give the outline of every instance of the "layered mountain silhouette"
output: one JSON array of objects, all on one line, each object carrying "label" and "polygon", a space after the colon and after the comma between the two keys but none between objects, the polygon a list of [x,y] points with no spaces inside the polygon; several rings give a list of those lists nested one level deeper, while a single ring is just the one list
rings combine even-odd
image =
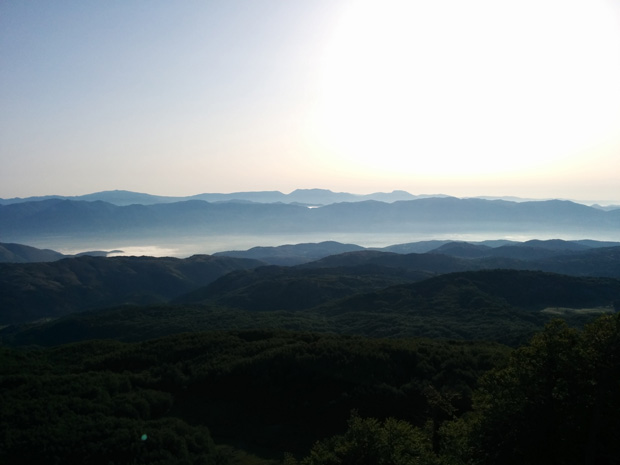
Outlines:
[{"label": "layered mountain silhouette", "polygon": [[353,273],[334,270],[312,271],[305,275],[299,270],[288,274],[278,267],[256,268],[257,278],[251,276],[254,272],[234,272],[196,292],[191,293],[172,304],[152,306],[125,306],[69,315],[43,324],[10,326],[0,331],[0,336],[6,343],[21,345],[37,344],[52,345],[98,338],[107,338],[134,341],[184,332],[242,329],[282,329],[352,334],[370,337],[422,337],[495,341],[511,345],[522,344],[546,323],[560,315],[574,324],[584,324],[603,312],[618,311],[620,304],[620,279],[575,277],[537,271],[501,270],[485,270],[445,274],[427,279],[376,288],[381,282],[366,275],[367,286],[359,286],[362,279],[353,279]]},{"label": "layered mountain silhouette", "polygon": [[[302,462],[340,458],[350,463],[392,461],[392,442],[405,451],[402,457],[430,462],[481,461],[498,457],[514,458],[515,447],[504,448],[502,425],[526,440],[526,455],[545,463],[559,455],[567,463],[588,448],[593,462],[615,456],[617,423],[617,333],[620,308],[620,242],[596,240],[618,237],[620,210],[560,201],[525,201],[521,199],[460,199],[442,196],[423,198],[400,192],[362,196],[319,190],[301,190],[290,193],[255,192],[171,198],[115,190],[78,198],[0,199],[0,264],[0,328],[3,446],[6,462],[71,461],[77,457],[116,463],[128,454],[136,459],[268,463],[291,462],[312,451]],[[277,237],[307,242],[179,258],[123,256],[97,250],[70,256],[21,244],[58,244],[59,250],[85,250],[114,243],[103,239],[132,238],[126,251],[169,250],[181,254],[183,238],[227,248],[265,234],[273,238],[250,243],[274,244]],[[352,233],[361,233],[372,239],[359,243],[386,244],[391,236],[402,242],[420,237],[435,239],[373,248],[353,244]],[[590,237],[582,240],[512,240],[521,237]],[[443,239],[473,237],[499,238],[474,242]],[[246,235],[241,241],[218,241],[231,235]],[[539,441],[554,443],[541,452]],[[147,247],[177,243],[178,248]]]},{"label": "layered mountain silhouette", "polygon": [[[540,251],[539,260],[531,260],[528,246],[523,245],[527,259],[521,260],[497,257],[473,259],[451,256],[434,251],[424,254],[398,254],[376,251],[358,251],[329,256],[309,263],[291,268],[275,267],[261,267],[245,271],[239,271],[223,276],[207,286],[180,298],[178,302],[207,303],[251,310],[295,310],[312,307],[324,302],[356,293],[385,287],[390,284],[419,281],[435,275],[473,270],[491,270],[501,268],[520,270],[543,270],[578,276],[603,276],[620,278],[620,247],[589,249],[583,252],[577,244],[578,253],[565,255],[549,253],[544,247],[534,248]],[[553,247],[561,248],[557,241],[548,241]],[[477,249],[481,247],[485,250],[490,247],[469,245]],[[451,243],[460,248],[465,244]],[[573,247],[568,243],[565,247],[569,250]],[[436,250],[447,250],[446,245]]]},{"label": "layered mountain silhouette", "polygon": [[540,259],[570,253],[589,250],[593,247],[608,247],[620,245],[619,243],[598,241],[589,242],[587,241],[568,241],[553,239],[555,240],[532,240],[521,243],[515,242],[497,247],[493,247],[482,244],[474,244],[466,242],[449,242],[431,251],[437,253],[466,258],[500,257],[524,260]]},{"label": "layered mountain silhouette", "polygon": [[255,311],[292,310],[308,309],[332,300],[349,296],[361,292],[380,289],[396,284],[421,280],[431,276],[428,272],[373,266],[364,266],[335,268],[314,268],[310,269],[297,267],[292,268],[273,266],[261,267],[250,270],[241,270],[227,274],[208,285],[174,300],[175,303],[196,303],[216,305]]},{"label": "layered mountain silhouette", "polygon": [[325,241],[318,243],[290,244],[271,247],[254,247],[245,251],[228,251],[218,252],[212,255],[219,256],[225,256],[256,259],[274,265],[295,265],[304,263],[325,257],[331,255],[354,251],[360,251],[366,248],[353,244],[344,244],[334,241]]},{"label": "layered mountain silhouette", "polygon": [[486,308],[498,309],[512,307],[528,310],[539,311],[549,307],[567,307],[576,308],[606,306],[611,307],[615,301],[620,303],[620,280],[606,278],[582,278],[535,271],[503,270],[483,270],[475,272],[452,273],[432,278],[415,283],[394,286],[375,292],[346,299],[327,306],[332,311],[349,311],[358,312],[362,310],[380,311],[386,308],[390,311],[401,310],[414,313],[435,312],[437,307],[451,308],[455,311],[480,311]]},{"label": "layered mountain silhouette", "polygon": [[41,249],[27,245],[11,243],[0,243],[0,263],[25,263],[50,262],[60,260],[64,258],[68,258],[80,256],[97,256],[104,257],[113,254],[122,254],[123,250],[100,251],[96,250],[90,251],[86,251],[75,254],[65,254],[49,249]]},{"label": "layered mountain silhouette", "polygon": [[497,200],[442,198],[425,198],[388,203],[373,200],[335,203],[314,208],[294,204],[233,202],[209,202],[198,200],[159,204],[118,206],[104,201],[83,201],[52,199],[0,205],[0,234],[5,241],[21,242],[25,239],[50,236],[111,238],[116,237],[166,237],[193,234],[247,234],[351,233],[360,231],[369,234],[397,233],[434,234],[493,233],[498,231],[517,233],[568,233],[597,238],[602,234],[611,235],[620,230],[620,210],[606,211],[567,201],[512,202]]},{"label": "layered mountain silhouette", "polygon": [[298,189],[288,194],[277,191],[257,191],[226,193],[205,193],[186,197],[161,196],[122,190],[105,191],[78,196],[59,196],[55,195],[23,198],[0,199],[0,205],[55,199],[60,200],[89,201],[102,201],[121,206],[137,204],[149,205],[163,203],[171,203],[192,200],[201,200],[211,202],[220,202],[241,201],[263,203],[296,203],[308,205],[325,205],[340,202],[352,202],[368,200],[374,200],[389,202],[419,198],[432,197],[428,195],[413,195],[405,191],[397,190],[390,193],[379,192],[361,195],[342,192],[335,192],[325,189]]},{"label": "layered mountain silhouette", "polygon": [[[396,234],[450,237],[473,233],[491,237],[527,235],[566,235],[595,238],[614,237],[620,229],[620,209],[604,209],[561,200],[538,201],[418,196],[399,191],[361,196],[310,188],[285,194],[276,191],[201,195],[190,198],[159,197],[123,191],[110,191],[74,198],[11,199],[0,201],[0,276],[0,325],[13,325],[102,311],[106,308],[157,305],[183,312],[214,327],[241,326],[250,319],[279,327],[346,332],[377,336],[431,335],[421,325],[409,319],[411,309],[427,309],[429,322],[442,312],[486,309],[511,321],[514,311],[528,310],[519,314],[520,336],[540,326],[543,316],[530,316],[544,307],[617,306],[615,280],[620,279],[620,243],[591,240],[534,240],[522,242],[503,239],[474,242],[434,240],[396,244],[383,248],[366,248],[355,244],[330,241],[254,248],[186,258],[125,257],[105,258],[108,252],[96,251],[69,257],[49,249],[37,249],[17,243],[45,243],[47,238],[62,238],[66,243],[121,238],[178,240],[184,236],[208,239],[210,235],[287,236],[319,232],[324,236],[361,232],[373,236]],[[498,290],[503,279],[524,299],[538,288],[549,291],[520,303]],[[457,337],[461,321],[440,332],[442,337]],[[438,294],[424,296],[424,286],[438,286]],[[466,337],[485,324],[479,320],[472,328]]]},{"label": "layered mountain silhouette", "polygon": [[[536,240],[522,242],[503,240],[489,240],[478,242],[470,242],[441,240],[421,241],[378,248],[368,248],[353,244],[345,244],[334,241],[326,241],[318,243],[304,243],[265,247],[254,247],[250,249],[216,252],[213,256],[223,256],[254,259],[272,265],[292,266],[317,260],[332,255],[356,251],[376,251],[391,252],[400,254],[429,252],[463,258],[485,258],[494,257],[513,258],[521,260],[537,259],[593,249],[620,246],[620,242],[587,240],[567,241],[556,239],[546,241]],[[65,258],[84,256],[97,256],[124,255],[123,250],[99,251],[86,251],[71,255],[64,254],[48,249],[40,249],[25,245],[0,243],[0,263],[20,263],[56,261]]]},{"label": "layered mountain silhouette", "polygon": [[537,270],[579,276],[594,276],[620,278],[620,246],[595,248],[562,254],[553,254],[544,249],[539,249],[539,254],[537,258],[530,257],[531,249],[524,247],[525,253],[525,258],[512,258],[513,248],[508,249],[509,256],[486,256],[475,258],[449,255],[432,251],[424,254],[399,254],[375,251],[352,252],[338,255],[329,256],[300,266],[310,268],[370,265],[394,267],[409,270],[424,271],[436,274],[485,269],[502,269]]},{"label": "layered mountain silhouette", "polygon": [[[266,266],[265,262],[250,258],[200,255],[185,259],[144,257],[116,257],[110,258],[85,256],[63,259],[52,263],[0,264],[0,324],[19,323],[117,305],[165,303],[171,302],[208,304],[251,310],[297,310],[310,308],[332,300],[401,283],[418,281],[437,275],[458,272],[501,269],[544,271],[582,277],[620,278],[620,246],[581,249],[579,245],[550,241],[552,248],[566,252],[552,254],[538,242],[536,247],[522,245],[528,259],[498,256],[467,258],[445,254],[451,249],[445,245],[437,252],[401,254],[374,250],[353,251],[333,255],[292,267]],[[532,249],[540,252],[539,258],[534,259],[528,255]],[[313,249],[307,244],[300,244],[301,250]],[[487,254],[489,246],[474,246],[476,250],[481,247]],[[327,248],[336,249],[339,244],[329,243]],[[464,244],[454,243],[458,251]]]}]

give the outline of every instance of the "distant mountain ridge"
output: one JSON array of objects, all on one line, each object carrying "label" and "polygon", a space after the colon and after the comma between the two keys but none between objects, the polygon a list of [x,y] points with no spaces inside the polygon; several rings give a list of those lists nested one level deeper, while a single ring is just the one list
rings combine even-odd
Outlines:
[{"label": "distant mountain ridge", "polygon": [[[257,246],[247,250],[220,251],[211,255],[255,259],[270,265],[293,266],[310,262],[330,256],[350,252],[373,251],[392,252],[397,254],[422,253],[428,252],[462,258],[511,258],[521,260],[535,260],[569,253],[585,251],[589,249],[616,247],[620,246],[620,242],[587,240],[567,241],[555,239],[551,240],[533,240],[522,242],[503,240],[489,240],[478,242],[471,242],[440,240],[422,241],[392,245],[380,248],[368,248],[353,244],[345,244],[334,241],[327,241],[316,243],[303,243],[266,247]],[[0,263],[19,263],[50,262],[66,258],[81,256],[98,256],[123,255],[123,250],[101,251],[87,251],[72,255],[66,255],[53,250],[35,248],[28,245],[0,243]]]},{"label": "distant mountain ridge", "polygon": [[72,255],[64,254],[54,250],[46,249],[41,249],[27,245],[12,243],[0,243],[0,263],[28,263],[51,262],[67,258],[82,256],[94,256],[105,257],[113,253],[122,253],[122,250],[102,251],[87,251]]},{"label": "distant mountain ridge", "polygon": [[333,241],[327,241],[319,243],[295,244],[290,244],[273,247],[254,247],[245,251],[226,251],[214,253],[213,256],[225,256],[243,258],[250,258],[260,260],[273,265],[295,265],[304,263],[322,258],[326,256],[348,252],[364,250],[366,248],[353,244],[344,244]]},{"label": "distant mountain ridge", "polygon": [[48,236],[81,237],[85,236],[116,237],[123,234],[156,237],[196,234],[248,234],[349,233],[355,232],[382,233],[450,234],[502,232],[517,233],[568,233],[595,238],[600,234],[611,236],[620,232],[620,210],[606,211],[567,201],[512,202],[499,200],[463,199],[452,197],[433,197],[387,203],[374,200],[335,203],[314,208],[294,204],[272,203],[209,202],[197,200],[149,205],[118,206],[102,201],[95,202],[56,199],[0,205],[0,236],[4,241],[19,242],[21,238]]},{"label": "distant mountain ridge", "polygon": [[[27,197],[23,198],[18,197],[4,199],[0,198],[0,205],[8,205],[18,203],[47,200],[102,201],[119,206],[138,205],[150,205],[164,203],[172,203],[193,200],[203,200],[209,202],[244,202],[267,203],[289,203],[305,205],[325,205],[342,202],[356,202],[373,200],[390,203],[398,201],[436,197],[452,197],[444,194],[419,194],[415,195],[403,190],[395,190],[391,192],[376,192],[368,194],[356,194],[345,192],[335,192],[328,189],[312,188],[310,189],[297,189],[287,194],[280,191],[245,191],[229,193],[204,193],[187,196],[163,196],[124,190],[110,190],[75,196],[52,195]],[[551,200],[547,199],[525,198],[513,196],[478,196],[474,197],[463,197],[463,199],[498,200],[513,202],[533,202]],[[582,201],[569,200],[577,203],[589,205],[595,208],[608,211],[616,209],[620,209],[620,205],[603,205]]]},{"label": "distant mountain ridge", "polygon": [[398,254],[421,254],[428,253],[446,255],[462,258],[489,258],[494,257],[524,260],[540,259],[548,257],[599,248],[616,247],[620,246],[619,242],[585,240],[567,241],[554,239],[552,240],[533,240],[522,242],[499,240],[492,240],[477,242],[468,242],[443,240],[423,241],[393,245],[381,248],[366,248],[353,244],[343,244],[333,241],[310,244],[291,244],[273,247],[256,247],[243,251],[222,251],[212,255],[217,256],[227,256],[241,258],[254,258],[273,265],[296,265],[310,262],[334,255],[338,255],[350,252],[357,252],[368,251],[359,254],[360,258],[374,252],[392,252]]},{"label": "distant mountain ridge", "polygon": [[55,261],[65,257],[63,254],[49,249],[41,249],[20,244],[8,243],[0,243],[0,263],[18,263],[41,262],[46,262]]},{"label": "distant mountain ridge", "polygon": [[64,196],[54,195],[22,198],[0,199],[0,205],[56,199],[61,200],[88,201],[103,201],[119,206],[126,206],[135,204],[148,205],[163,203],[171,203],[192,200],[202,200],[210,202],[220,202],[241,201],[261,203],[296,203],[308,205],[323,205],[340,202],[353,202],[371,200],[390,202],[420,198],[443,196],[439,194],[433,195],[414,195],[402,190],[396,190],[390,193],[379,192],[368,194],[356,194],[341,192],[335,192],[325,189],[297,189],[288,194],[277,191],[256,191],[225,193],[206,193],[189,196],[161,196],[122,190],[103,191],[79,196]]},{"label": "distant mountain ridge", "polygon": [[535,270],[568,275],[589,277],[593,276],[620,279],[620,246],[592,248],[585,250],[553,254],[549,254],[547,249],[542,249],[538,257],[528,256],[531,248],[525,247],[525,258],[516,258],[509,256],[464,257],[431,251],[426,253],[415,253],[401,254],[367,250],[359,252],[351,252],[330,256],[298,266],[305,268],[330,268],[360,266],[375,266],[397,268],[404,270],[428,272],[434,274],[495,269]]}]

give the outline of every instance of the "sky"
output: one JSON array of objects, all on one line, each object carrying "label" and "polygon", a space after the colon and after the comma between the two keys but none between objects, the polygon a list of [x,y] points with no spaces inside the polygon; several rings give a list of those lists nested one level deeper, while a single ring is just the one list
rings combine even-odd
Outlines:
[{"label": "sky", "polygon": [[620,0],[379,0],[271,0],[181,1],[3,0],[0,4],[0,198],[42,195],[77,195],[113,189],[181,196],[200,193],[321,188],[362,194],[400,189],[416,194],[483,195],[570,199],[620,204]]}]

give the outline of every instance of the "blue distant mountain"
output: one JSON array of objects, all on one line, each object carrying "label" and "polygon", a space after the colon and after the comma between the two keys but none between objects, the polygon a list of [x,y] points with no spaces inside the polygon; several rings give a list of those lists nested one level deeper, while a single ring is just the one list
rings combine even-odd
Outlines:
[{"label": "blue distant mountain", "polygon": [[56,251],[47,249],[41,249],[25,245],[13,243],[0,243],[0,263],[18,263],[41,262],[50,262],[65,258],[65,255]]},{"label": "blue distant mountain", "polygon": [[118,205],[99,200],[95,201],[52,199],[0,205],[0,235],[3,241],[24,243],[24,238],[60,236],[68,239],[82,237],[177,237],[190,235],[227,234],[242,234],[247,235],[320,233],[411,234],[431,236],[438,234],[482,234],[493,236],[495,232],[537,235],[541,233],[558,237],[568,234],[585,238],[615,237],[620,231],[620,210],[607,211],[568,201],[558,200],[523,202],[445,197],[433,197],[387,202],[372,200],[333,203],[313,208],[295,203],[272,203],[190,200],[170,203]]},{"label": "blue distant mountain", "polygon": [[134,204],[149,205],[163,203],[170,203],[191,200],[201,200],[211,202],[232,202],[230,201],[265,203],[297,203],[307,205],[325,205],[338,202],[354,202],[368,200],[376,200],[386,202],[390,202],[428,197],[428,195],[422,195],[416,196],[404,191],[396,190],[390,193],[379,192],[371,194],[362,195],[340,192],[334,192],[324,189],[298,189],[288,194],[277,191],[258,191],[227,193],[205,193],[186,197],[161,196],[122,190],[105,191],[78,196],[59,196],[55,195],[23,198],[0,199],[0,205],[55,199],[83,201],[103,201],[119,206],[126,206]]},{"label": "blue distant mountain", "polygon": [[[315,189],[297,189],[287,194],[277,191],[251,191],[228,193],[205,193],[189,196],[162,196],[123,190],[113,190],[97,192],[78,196],[67,196],[53,195],[18,198],[0,199],[0,205],[55,199],[83,201],[102,201],[119,206],[126,206],[135,204],[148,205],[164,203],[172,203],[191,200],[201,200],[209,202],[244,202],[267,203],[290,203],[311,206],[319,206],[342,202],[357,202],[371,200],[389,203],[400,201],[428,198],[451,197],[443,194],[426,194],[414,195],[402,190],[395,190],[391,192],[377,192],[369,194],[356,194],[344,192],[334,192],[330,190],[314,188]],[[509,196],[478,196],[470,199],[511,201],[516,202],[538,201],[541,199],[524,198]],[[620,205],[612,205],[602,206],[595,203],[592,207],[607,211],[620,209]]]}]

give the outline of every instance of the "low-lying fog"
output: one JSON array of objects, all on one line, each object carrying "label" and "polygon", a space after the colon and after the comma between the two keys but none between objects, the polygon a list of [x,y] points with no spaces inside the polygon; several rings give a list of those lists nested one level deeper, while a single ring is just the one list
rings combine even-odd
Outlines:
[{"label": "low-lying fog", "polygon": [[235,250],[246,250],[256,246],[277,246],[286,244],[315,243],[325,241],[334,241],[358,245],[370,248],[380,248],[392,245],[429,240],[479,241],[501,239],[517,241],[524,241],[532,239],[558,239],[571,240],[588,239],[617,241],[619,237],[612,237],[605,235],[599,237],[570,235],[554,233],[518,233],[497,232],[497,233],[479,233],[457,234],[453,233],[429,235],[425,234],[397,233],[376,234],[366,233],[341,233],[262,235],[224,235],[194,236],[171,238],[151,238],[105,239],[53,237],[39,238],[23,242],[34,247],[51,249],[70,255],[88,251],[101,251],[112,252],[108,256],[129,255],[140,256],[144,255],[157,257],[168,256],[183,258],[196,254],[212,254],[216,252]]}]

